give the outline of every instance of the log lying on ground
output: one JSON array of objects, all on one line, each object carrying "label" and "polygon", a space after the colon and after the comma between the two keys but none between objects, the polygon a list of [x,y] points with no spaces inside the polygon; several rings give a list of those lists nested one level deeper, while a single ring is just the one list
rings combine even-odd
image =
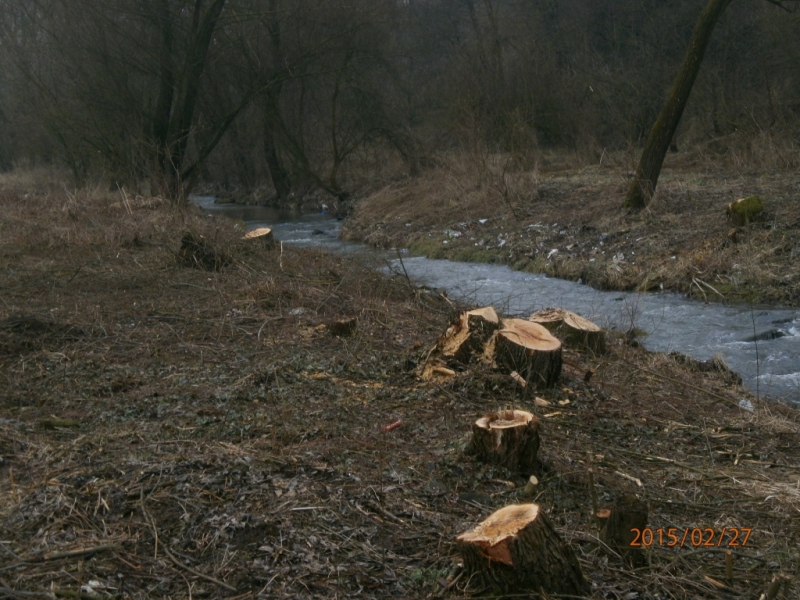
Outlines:
[{"label": "log lying on ground", "polygon": [[501,327],[487,345],[486,351],[487,355],[493,354],[498,365],[510,372],[515,371],[530,384],[537,385],[552,386],[560,377],[562,362],[562,353],[561,342],[540,325],[523,319],[504,319]]},{"label": "log lying on ground", "polygon": [[538,504],[522,504],[508,506],[494,513],[474,529],[457,537],[458,548],[463,558],[466,573],[476,584],[504,593],[521,590],[542,591],[557,594],[581,595],[586,589],[586,583],[575,555],[569,546],[563,542]]},{"label": "log lying on ground", "polygon": [[248,240],[259,243],[268,247],[275,247],[275,239],[271,228],[257,228],[246,233],[243,237],[244,240]]},{"label": "log lying on ground", "polygon": [[482,353],[485,344],[491,336],[500,326],[500,321],[493,307],[490,306],[463,312],[455,323],[449,328],[439,343],[442,355],[466,363],[474,355]]},{"label": "log lying on ground", "polygon": [[647,527],[648,515],[647,504],[634,496],[623,495],[615,501],[606,519],[603,528],[600,533],[600,538],[610,547],[616,551],[633,567],[643,566],[647,561],[643,550],[644,544],[637,546],[630,545],[637,539],[636,529],[640,532],[638,536],[641,544],[641,533]]},{"label": "log lying on ground", "polygon": [[605,334],[599,326],[579,315],[561,308],[547,308],[530,315],[530,320],[543,326],[563,340],[571,347],[587,350],[598,354],[605,351]]},{"label": "log lying on ground", "polygon": [[539,446],[539,423],[537,418],[529,412],[518,410],[509,410],[490,414],[479,419],[473,424],[472,450],[482,460],[503,466],[514,472],[530,473],[536,465]]}]

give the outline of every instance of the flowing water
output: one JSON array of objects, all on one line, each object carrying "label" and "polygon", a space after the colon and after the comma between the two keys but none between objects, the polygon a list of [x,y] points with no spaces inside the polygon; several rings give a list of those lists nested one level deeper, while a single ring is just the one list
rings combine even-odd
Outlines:
[{"label": "flowing water", "polygon": [[266,208],[216,205],[212,197],[197,197],[194,201],[205,210],[243,220],[249,228],[268,226],[273,228],[275,237],[284,243],[320,247],[339,252],[362,253],[385,259],[386,269],[401,272],[403,268],[415,282],[446,291],[449,297],[477,305],[492,305],[502,312],[513,315],[526,315],[541,308],[559,306],[583,315],[602,326],[625,330],[635,327],[647,333],[641,339],[647,349],[665,352],[677,351],[704,361],[719,353],[729,366],[743,377],[745,384],[760,395],[800,403],[800,310],[738,305],[705,304],[673,294],[602,292],[578,283],[515,271],[505,266],[475,263],[462,263],[402,255],[373,252],[362,245],[344,242],[339,239],[341,223],[324,215],[310,215],[298,218]]}]

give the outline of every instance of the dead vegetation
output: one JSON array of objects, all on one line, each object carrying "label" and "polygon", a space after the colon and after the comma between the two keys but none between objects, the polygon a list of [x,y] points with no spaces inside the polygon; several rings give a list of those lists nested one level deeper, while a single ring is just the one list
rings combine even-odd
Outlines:
[{"label": "dead vegetation", "polygon": [[[448,321],[450,306],[435,294],[411,288],[403,278],[386,279],[360,264],[315,252],[257,247],[241,240],[242,228],[189,210],[176,211],[151,198],[126,198],[120,194],[27,196],[2,191],[0,203],[0,509],[0,595],[11,598],[153,598],[466,597],[482,591],[461,572],[455,539],[495,511],[522,498],[528,476],[485,465],[465,453],[473,422],[485,413],[512,408],[531,412],[539,418],[541,442],[535,500],[576,555],[594,598],[752,598],[765,591],[775,575],[798,573],[800,420],[794,409],[753,399],[728,373],[629,346],[624,338],[612,336],[602,357],[567,350],[559,385],[536,397],[513,380],[477,366],[439,384],[419,381],[414,372]],[[632,570],[599,540],[592,498],[603,508],[625,493],[648,502],[652,529],[753,529],[744,547],[651,545],[645,566]],[[209,271],[183,267],[176,258],[184,231],[193,230],[232,259],[226,267]],[[356,317],[359,325],[347,336],[332,335],[327,324]]]},{"label": "dead vegetation", "polygon": [[[454,159],[414,178],[392,184],[362,200],[344,230],[345,236],[381,247],[403,247],[431,258],[504,263],[516,269],[582,281],[602,290],[680,291],[702,300],[736,302],[748,301],[798,306],[800,300],[800,211],[796,191],[800,186],[796,168],[753,172],[758,163],[731,167],[730,159],[721,165],[695,152],[667,159],[655,198],[644,212],[632,216],[621,211],[621,200],[630,177],[628,156],[603,154],[595,167],[561,169],[556,158],[544,157],[534,170],[509,171],[500,157],[488,159],[482,179]],[[746,226],[737,226],[725,216],[726,206],[737,199],[755,195],[764,199],[764,217]]]}]

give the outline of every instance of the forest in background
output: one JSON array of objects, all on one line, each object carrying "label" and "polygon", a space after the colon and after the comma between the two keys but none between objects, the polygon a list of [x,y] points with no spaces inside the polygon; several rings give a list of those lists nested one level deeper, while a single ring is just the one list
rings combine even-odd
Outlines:
[{"label": "forest in background", "polygon": [[[0,0],[0,170],[26,165],[52,164],[69,168],[77,184],[98,180],[125,187],[153,183],[152,192],[179,198],[201,181],[235,193],[261,190],[263,200],[278,201],[319,188],[343,200],[351,195],[368,175],[400,169],[412,174],[435,162],[440,153],[504,154],[510,167],[533,170],[542,152],[555,149],[572,152],[576,161],[596,162],[604,152],[639,149],[649,132],[682,59],[694,23],[704,3],[697,0],[336,0]],[[676,138],[677,150],[703,145],[722,158],[731,147],[766,142],[788,150],[777,154],[786,167],[795,164],[800,137],[800,16],[763,1],[741,0],[732,4],[717,26]]]}]

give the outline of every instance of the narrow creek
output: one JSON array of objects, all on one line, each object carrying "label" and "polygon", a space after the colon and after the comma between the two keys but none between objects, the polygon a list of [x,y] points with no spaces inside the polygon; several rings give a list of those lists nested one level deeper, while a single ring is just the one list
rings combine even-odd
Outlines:
[{"label": "narrow creek", "polygon": [[298,218],[262,207],[214,204],[214,197],[196,196],[193,201],[204,210],[244,221],[249,229],[262,226],[272,227],[276,238],[284,243],[318,247],[342,253],[361,253],[385,259],[385,270],[404,271],[417,283],[446,291],[449,297],[477,305],[491,304],[506,314],[525,315],[544,307],[559,306],[578,313],[602,326],[626,331],[634,327],[646,333],[640,339],[645,347],[653,351],[668,352],[677,351],[704,361],[719,353],[729,366],[741,375],[746,385],[760,396],[786,400],[800,404],[800,310],[739,305],[706,304],[674,294],[603,292],[578,283],[516,271],[502,265],[454,262],[402,255],[375,252],[362,245],[345,242],[339,239],[341,223],[324,215],[309,215]]}]

